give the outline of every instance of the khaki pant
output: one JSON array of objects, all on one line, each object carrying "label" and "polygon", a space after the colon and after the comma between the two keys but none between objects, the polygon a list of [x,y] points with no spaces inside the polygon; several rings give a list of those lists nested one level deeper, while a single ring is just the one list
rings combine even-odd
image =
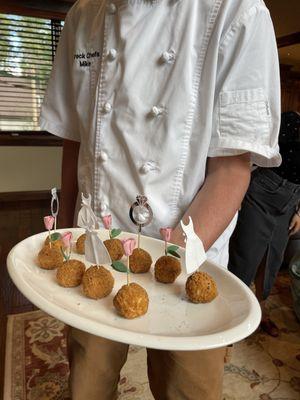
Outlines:
[{"label": "khaki pant", "polygon": [[[222,395],[222,387],[224,367],[224,359],[226,355],[226,348],[213,350],[189,352],[185,351],[165,351],[148,349],[148,373],[150,387],[155,400],[220,400]],[[128,345],[97,337],[71,327],[69,338],[70,362],[70,387],[72,395],[72,400],[117,400],[117,388],[120,375],[120,371],[127,359]]]}]

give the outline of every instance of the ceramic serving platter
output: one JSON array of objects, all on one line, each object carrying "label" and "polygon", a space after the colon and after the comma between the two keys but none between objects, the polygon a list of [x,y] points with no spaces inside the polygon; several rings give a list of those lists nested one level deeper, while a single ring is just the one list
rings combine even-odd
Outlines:
[{"label": "ceramic serving platter", "polygon": [[[36,257],[47,235],[45,232],[26,239],[15,246],[11,251],[7,260],[8,271],[12,279],[18,288],[31,302],[44,311],[69,325],[99,336],[125,343],[167,350],[200,350],[216,348],[237,342],[245,338],[255,331],[260,321],[261,313],[259,305],[252,291],[242,282],[232,274],[218,265],[209,261],[205,262],[201,268],[212,276],[217,284],[219,295],[215,300],[208,304],[194,304],[188,301],[185,295],[185,284],[187,277],[183,271],[174,284],[168,285],[162,284],[155,281],[152,268],[151,272],[139,275],[131,274],[131,281],[137,282],[147,290],[150,301],[148,312],[145,316],[132,320],[126,320],[117,315],[113,305],[113,298],[120,287],[126,283],[126,274],[114,270],[107,264],[115,279],[114,291],[106,299],[96,300],[88,299],[82,294],[81,287],[67,289],[59,286],[56,282],[56,272],[43,270],[37,266]],[[142,236],[141,247],[150,252],[154,261],[164,253],[164,241]],[[82,229],[72,229],[74,241],[84,232]],[[85,262],[87,267],[91,264],[84,261],[84,257],[74,252],[72,257]],[[106,240],[108,235],[106,230],[99,230],[100,239]],[[123,232],[119,238],[135,237],[135,235]]]}]

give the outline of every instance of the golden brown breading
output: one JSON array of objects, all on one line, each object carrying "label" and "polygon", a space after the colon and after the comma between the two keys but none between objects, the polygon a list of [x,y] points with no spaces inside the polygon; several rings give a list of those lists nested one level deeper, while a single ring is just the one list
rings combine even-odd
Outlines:
[{"label": "golden brown breading", "polygon": [[118,292],[114,298],[113,303],[116,309],[120,315],[127,319],[133,319],[143,315],[147,313],[149,302],[148,294],[144,288],[139,285],[135,283],[131,283],[128,285],[124,285]]},{"label": "golden brown breading", "polygon": [[132,253],[132,254],[129,258],[129,262],[130,270],[134,273],[145,273],[149,271],[151,267],[152,263],[152,259],[150,254],[146,251],[143,249],[139,248],[135,248]]},{"label": "golden brown breading", "polygon": [[76,250],[78,254],[80,254],[84,255],[85,253],[85,246],[86,234],[82,234],[81,237],[80,235],[76,242]]},{"label": "golden brown breading", "polygon": [[121,259],[123,257],[124,253],[122,242],[118,239],[110,239],[105,241],[104,240],[104,244],[107,249],[112,261],[116,261]]},{"label": "golden brown breading", "polygon": [[215,282],[211,276],[205,272],[198,271],[193,274],[187,279],[186,286],[186,293],[190,301],[197,303],[206,303],[210,302],[216,298],[218,294],[217,287]]},{"label": "golden brown breading", "polygon": [[155,277],[158,282],[165,283],[173,283],[180,274],[181,272],[181,264],[179,260],[174,257],[170,256],[162,256],[156,261],[155,266]]},{"label": "golden brown breading", "polygon": [[[61,246],[64,250],[64,246],[63,243],[61,239],[57,239],[59,240],[51,241],[51,247],[55,247],[60,250]],[[49,236],[48,236],[45,241],[44,245],[50,247],[50,243]]]},{"label": "golden brown breading", "polygon": [[114,283],[114,279],[110,271],[102,266],[92,266],[86,270],[83,276],[82,283],[83,293],[88,297],[94,299],[100,299],[105,297],[109,295],[113,289]]},{"label": "golden brown breading", "polygon": [[63,263],[58,269],[56,275],[57,280],[59,284],[60,285],[64,287],[75,287],[80,285],[85,271],[85,266],[81,261],[77,260],[68,260]]},{"label": "golden brown breading", "polygon": [[56,246],[52,246],[51,249],[49,245],[45,245],[40,251],[38,255],[38,264],[41,268],[49,270],[55,269],[59,267],[63,264],[63,256],[60,249]]}]

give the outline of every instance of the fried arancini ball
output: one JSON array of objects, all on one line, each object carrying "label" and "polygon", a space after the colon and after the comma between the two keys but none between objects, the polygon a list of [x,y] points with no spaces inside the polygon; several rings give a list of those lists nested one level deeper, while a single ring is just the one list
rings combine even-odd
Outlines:
[{"label": "fried arancini ball", "polygon": [[150,254],[146,251],[140,248],[135,248],[133,251],[131,256],[129,256],[129,262],[130,270],[134,273],[145,273],[149,271],[151,267],[152,263],[152,259]]},{"label": "fried arancini ball", "polygon": [[109,295],[113,289],[114,283],[114,279],[110,271],[102,266],[92,266],[87,269],[83,276],[82,283],[83,293],[88,297],[94,299],[100,299],[105,297]]},{"label": "fried arancini ball", "polygon": [[38,263],[41,268],[49,270],[55,269],[59,267],[63,264],[63,256],[61,252],[60,248],[59,248],[55,246],[50,247],[49,245],[45,245],[40,251],[38,255]]},{"label": "fried arancini ball", "polygon": [[80,235],[76,242],[76,250],[78,254],[80,254],[84,255],[85,253],[85,246],[86,234],[82,234],[81,237]]},{"label": "fried arancini ball", "polygon": [[180,274],[181,272],[181,264],[179,260],[174,257],[164,255],[157,260],[155,264],[155,278],[158,282],[165,283],[173,283]]},{"label": "fried arancini ball", "polygon": [[186,285],[186,292],[187,296],[191,302],[196,303],[206,303],[210,302],[216,298],[218,294],[217,287],[215,282],[211,276],[205,272],[198,272],[193,273],[187,280]]},{"label": "fried arancini ball", "polygon": [[122,242],[118,239],[110,239],[105,241],[104,240],[104,244],[113,262],[121,259],[123,257],[124,253]]},{"label": "fried arancini ball", "polygon": [[120,315],[127,319],[133,319],[143,315],[147,313],[149,302],[148,294],[144,288],[139,285],[135,283],[130,283],[129,285],[125,285],[119,290],[114,298],[113,303],[116,309]]},{"label": "fried arancini ball", "polygon": [[63,262],[62,266],[60,266],[57,270],[56,277],[58,282],[60,286],[67,287],[75,287],[80,285],[85,271],[85,266],[81,261],[77,260],[69,260],[64,262]]}]

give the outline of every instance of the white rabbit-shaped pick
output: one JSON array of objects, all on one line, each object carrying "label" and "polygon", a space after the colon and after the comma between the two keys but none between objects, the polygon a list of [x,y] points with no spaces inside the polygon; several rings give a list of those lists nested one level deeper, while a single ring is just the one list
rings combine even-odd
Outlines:
[{"label": "white rabbit-shaped pick", "polygon": [[202,241],[196,233],[195,233],[192,219],[189,216],[189,222],[186,226],[181,220],[181,226],[184,232],[186,237],[185,260],[185,266],[187,274],[190,274],[194,272],[205,262],[207,258]]}]

